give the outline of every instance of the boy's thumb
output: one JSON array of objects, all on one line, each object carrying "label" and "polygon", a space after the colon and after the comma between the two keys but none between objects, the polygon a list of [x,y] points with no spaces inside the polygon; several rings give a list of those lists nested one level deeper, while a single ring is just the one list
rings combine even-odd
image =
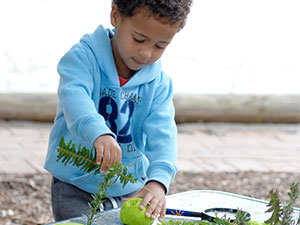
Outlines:
[{"label": "boy's thumb", "polygon": [[124,201],[122,202],[125,202],[131,199],[136,198],[142,198],[140,194],[138,193],[135,194],[129,197],[121,199]]}]

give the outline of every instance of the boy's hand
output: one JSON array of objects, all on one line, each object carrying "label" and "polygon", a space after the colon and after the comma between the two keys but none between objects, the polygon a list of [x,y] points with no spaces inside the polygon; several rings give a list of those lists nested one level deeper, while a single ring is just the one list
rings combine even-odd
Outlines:
[{"label": "boy's hand", "polygon": [[121,163],[122,156],[122,152],[120,147],[119,145],[111,135],[102,135],[97,138],[94,143],[94,147],[96,148],[96,162],[99,166],[102,163],[100,170],[100,172],[105,173],[107,172],[108,168],[112,166],[113,165],[111,164],[116,162]]},{"label": "boy's hand", "polygon": [[148,203],[150,205],[149,206],[146,212],[146,216],[151,218],[154,219],[160,214],[159,220],[161,221],[165,216],[166,210],[166,208],[165,187],[160,183],[155,181],[151,181],[136,194],[127,199],[123,200],[125,201],[132,198],[137,198],[139,197],[143,199],[139,208],[144,209]]}]

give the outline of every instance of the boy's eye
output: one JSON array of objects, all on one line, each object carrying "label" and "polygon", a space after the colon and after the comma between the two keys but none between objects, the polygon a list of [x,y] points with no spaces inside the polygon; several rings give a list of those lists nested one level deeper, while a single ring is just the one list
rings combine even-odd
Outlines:
[{"label": "boy's eye", "polygon": [[163,46],[157,45],[155,46],[159,49],[165,49],[165,47]]},{"label": "boy's eye", "polygon": [[145,40],[138,39],[134,37],[133,38],[134,40],[139,43],[143,43],[144,41]]}]

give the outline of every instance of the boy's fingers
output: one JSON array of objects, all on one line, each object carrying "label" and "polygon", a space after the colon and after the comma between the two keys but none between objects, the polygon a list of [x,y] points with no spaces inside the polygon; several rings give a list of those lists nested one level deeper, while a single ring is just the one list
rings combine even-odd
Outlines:
[{"label": "boy's fingers", "polygon": [[111,156],[112,162],[116,162],[121,163],[122,155],[122,151],[119,145],[117,145],[113,147],[111,153],[112,153]]},{"label": "boy's fingers", "polygon": [[110,152],[108,151],[106,151],[105,150],[103,159],[102,164],[100,170],[100,172],[104,173],[106,172],[108,168],[107,168],[110,162]]},{"label": "boy's fingers", "polygon": [[153,199],[152,200],[146,212],[146,216],[148,217],[152,217],[150,218],[155,219],[157,217],[161,210],[161,203],[160,205],[157,198],[155,198]]},{"label": "boy's fingers", "polygon": [[120,147],[119,146],[117,153],[117,160],[120,164],[122,160],[122,151]]},{"label": "boy's fingers", "polygon": [[152,213],[151,219],[152,218],[154,220],[158,217],[161,212],[162,207],[161,204],[158,204],[155,209]]},{"label": "boy's fingers", "polygon": [[122,155],[121,153],[121,149],[117,148],[115,148],[111,151],[110,164],[108,165],[112,166],[112,164],[117,163],[115,162],[120,163],[121,163],[121,159]]},{"label": "boy's fingers", "polygon": [[162,206],[160,214],[159,221],[162,221],[164,219],[166,212],[166,202],[164,202]]},{"label": "boy's fingers", "polygon": [[142,197],[143,199],[140,205],[140,209],[144,209],[146,206],[146,205],[150,204],[150,202],[152,198],[152,196],[148,194],[147,194]]},{"label": "boy's fingers", "polygon": [[116,150],[118,149],[114,149],[114,151],[112,151],[111,156],[111,162],[110,166],[112,166],[113,163],[119,162],[118,159],[118,152]]},{"label": "boy's fingers", "polygon": [[140,198],[138,197],[143,198],[143,196],[140,191],[136,193],[130,196],[131,197],[123,198],[123,200],[124,202],[130,199],[135,198]]},{"label": "boy's fingers", "polygon": [[99,166],[100,165],[102,161],[103,151],[102,147],[101,149],[100,147],[98,150],[97,148],[96,162]]}]

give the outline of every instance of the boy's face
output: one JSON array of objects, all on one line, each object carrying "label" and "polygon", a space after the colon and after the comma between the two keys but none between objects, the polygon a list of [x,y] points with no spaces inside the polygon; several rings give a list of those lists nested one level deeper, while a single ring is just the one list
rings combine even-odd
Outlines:
[{"label": "boy's face", "polygon": [[124,17],[120,15],[117,6],[113,5],[111,15],[111,22],[115,29],[115,34],[112,40],[112,46],[116,65],[119,76],[126,78],[128,78],[132,75],[132,71],[136,71],[147,65],[152,63],[159,59],[174,36],[178,31],[180,26],[180,22],[173,24],[167,23],[163,23],[155,17],[150,15],[147,9],[141,8],[133,17]]}]

